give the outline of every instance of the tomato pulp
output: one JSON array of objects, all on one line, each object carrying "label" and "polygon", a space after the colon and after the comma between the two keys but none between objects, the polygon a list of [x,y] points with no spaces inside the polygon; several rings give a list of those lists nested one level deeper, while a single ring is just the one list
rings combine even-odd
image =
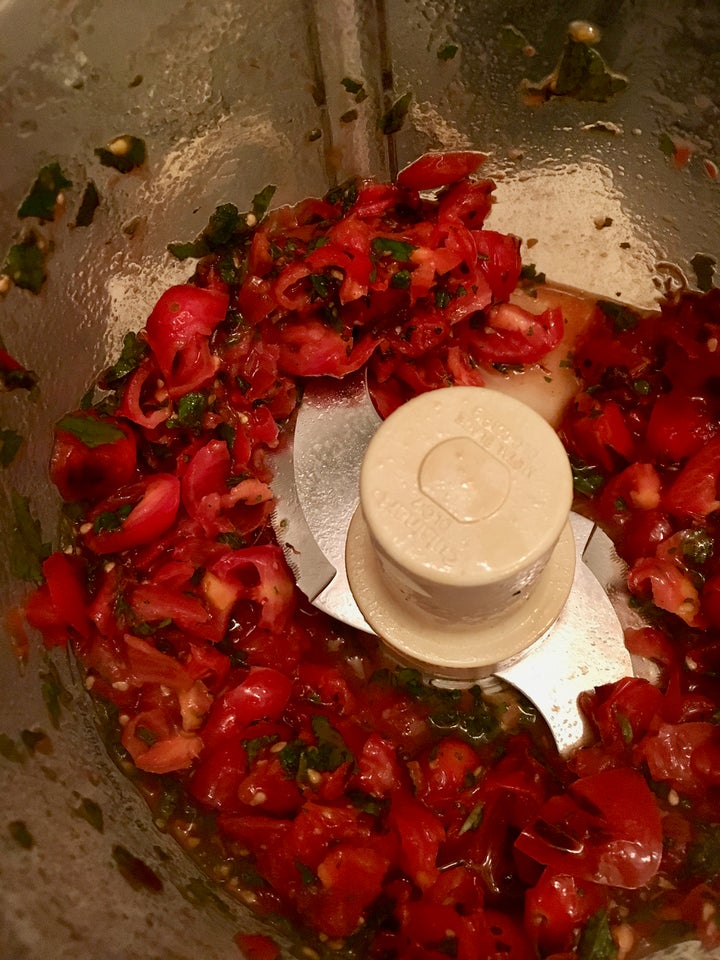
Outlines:
[{"label": "tomato pulp", "polygon": [[[340,627],[304,602],[272,534],[269,453],[299,400],[305,377],[346,375],[363,367],[382,416],[421,391],[539,370],[550,379],[549,357],[564,343],[563,298],[517,297],[522,271],[518,239],[484,228],[492,204],[492,181],[468,178],[482,157],[465,152],[417,162],[391,184],[360,181],[260,219],[241,219],[199,264],[192,280],[163,293],[140,334],[128,336],[120,361],[100,377],[103,398],[59,421],[52,460],[52,479],[78,513],[73,546],[44,561],[44,582],[27,602],[27,617],[50,645],[71,644],[95,696],[113,707],[116,750],[142,772],[141,787],[167,830],[205,852],[211,875],[263,915],[283,914],[304,930],[317,952],[345,950],[380,960],[640,956],[650,945],[676,936],[720,943],[715,915],[720,889],[720,681],[720,552],[718,544],[720,293],[684,296],[650,317],[600,302],[576,345],[559,365],[572,369],[580,384],[559,428],[575,470],[579,508],[604,524],[630,566],[629,587],[652,625],[627,634],[630,651],[656,662],[659,682],[628,678],[583,696],[595,739],[566,762],[559,757],[543,721],[513,692],[441,691],[388,660],[373,638]],[[272,939],[240,933],[237,943],[252,956],[277,956]]]}]

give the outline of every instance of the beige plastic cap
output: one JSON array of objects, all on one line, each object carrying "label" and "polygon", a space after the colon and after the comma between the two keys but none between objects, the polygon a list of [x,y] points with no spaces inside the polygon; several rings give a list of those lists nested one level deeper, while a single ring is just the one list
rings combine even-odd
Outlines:
[{"label": "beige plastic cap", "polygon": [[368,624],[406,660],[442,676],[461,679],[479,675],[519,655],[550,627],[563,607],[572,583],[575,555],[568,520],[572,499],[572,478],[567,456],[553,429],[531,408],[507,395],[480,387],[454,387],[425,393],[403,405],[382,424],[368,446],[360,477],[360,505],[350,526],[346,554],[348,578],[355,599]]}]

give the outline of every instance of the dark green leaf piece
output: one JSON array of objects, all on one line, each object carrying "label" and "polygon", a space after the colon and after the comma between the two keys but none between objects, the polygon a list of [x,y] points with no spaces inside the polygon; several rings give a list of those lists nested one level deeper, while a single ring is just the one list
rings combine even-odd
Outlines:
[{"label": "dark green leaf piece", "polygon": [[15,843],[24,849],[29,850],[34,846],[34,840],[24,820],[14,820],[7,825],[11,836]]},{"label": "dark green leaf piece", "polygon": [[65,177],[58,162],[52,162],[41,169],[29,193],[23,201],[18,211],[18,218],[35,217],[43,221],[49,221],[54,220],[58,197],[63,190],[72,186],[72,182]]},{"label": "dark green leaf piece", "polygon": [[128,332],[124,338],[121,353],[114,365],[107,369],[102,377],[103,387],[110,388],[116,385],[137,368],[147,352],[147,344],[133,332]]},{"label": "dark green leaf piece", "polygon": [[15,431],[9,428],[7,429],[0,429],[0,467],[7,467],[13,462],[22,444],[23,440],[22,436]]},{"label": "dark green leaf piece", "polygon": [[41,564],[50,555],[51,545],[43,541],[40,523],[33,515],[30,508],[29,499],[12,490],[11,497],[11,505],[13,520],[13,527],[12,531],[13,541],[10,546],[9,557],[10,572],[15,577],[22,580],[39,584],[43,579]]},{"label": "dark green leaf piece", "polygon": [[100,197],[97,188],[93,181],[89,181],[86,185],[76,217],[75,222],[75,227],[86,227],[91,224],[96,210],[100,202]]},{"label": "dark green leaf piece", "polygon": [[552,92],[556,96],[564,96],[586,101],[605,102],[614,95],[626,89],[628,81],[625,77],[610,70],[600,54],[593,48],[584,43],[569,38],[558,66]]},{"label": "dark green leaf piece", "polygon": [[595,466],[577,462],[571,463],[572,472],[575,492],[591,498],[601,489],[605,482],[605,477],[598,470]]},{"label": "dark green leaf piece", "polygon": [[38,293],[42,287],[46,277],[45,262],[47,251],[39,246],[37,236],[32,235],[10,247],[2,272],[8,275],[14,284],[33,293]]},{"label": "dark green leaf piece", "polygon": [[437,57],[440,61],[445,62],[452,60],[458,52],[459,48],[456,44],[450,43],[444,43],[437,51]]},{"label": "dark green leaf piece", "polygon": [[384,237],[375,237],[371,244],[373,252],[378,255],[389,255],[398,262],[410,262],[412,253],[417,248],[409,243]]},{"label": "dark green leaf piece", "polygon": [[603,909],[592,916],[585,926],[581,935],[578,947],[578,960],[615,960],[618,955],[618,948],[612,937],[607,912]]},{"label": "dark green leaf piece", "polygon": [[713,279],[717,260],[708,254],[698,253],[692,257],[690,261],[696,276],[698,289],[703,292],[707,292],[713,287]]},{"label": "dark green leaf piece", "polygon": [[402,128],[405,122],[412,98],[412,93],[408,92],[394,102],[391,106],[381,118],[379,122],[379,128],[383,134],[390,135],[399,132]]},{"label": "dark green leaf piece", "polygon": [[100,446],[113,443],[124,438],[125,434],[120,428],[104,421],[89,417],[66,415],[56,424],[56,429],[73,435],[89,448],[96,448]]},{"label": "dark green leaf piece", "polygon": [[616,332],[622,332],[634,329],[637,325],[639,321],[639,317],[637,313],[630,308],[612,301],[598,300],[596,305],[605,316],[612,321]]},{"label": "dark green leaf piece", "polygon": [[142,165],[146,159],[146,146],[144,140],[129,134],[125,134],[115,138],[106,146],[95,149],[95,153],[102,165],[112,168],[123,174],[131,171]]}]

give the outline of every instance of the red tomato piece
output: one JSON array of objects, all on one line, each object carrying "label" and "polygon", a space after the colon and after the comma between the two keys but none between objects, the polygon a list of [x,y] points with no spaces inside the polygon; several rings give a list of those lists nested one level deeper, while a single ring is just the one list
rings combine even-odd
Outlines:
[{"label": "red tomato piece", "polygon": [[173,287],[163,293],[148,318],[145,333],[146,339],[159,365],[171,396],[180,396],[205,384],[214,376],[219,365],[219,359],[210,353],[209,338],[227,312],[229,297],[226,292],[215,289],[205,289],[186,284]]},{"label": "red tomato piece", "polygon": [[718,478],[720,474],[720,437],[716,437],[708,442],[703,448],[691,456],[672,485],[663,498],[663,506],[672,515],[682,519],[701,520],[717,510],[720,505],[718,494]]},{"label": "red tomato piece", "polygon": [[208,747],[214,749],[214,745],[236,736],[253,722],[265,719],[274,720],[279,719],[289,699],[293,684],[291,679],[278,671],[267,667],[257,667],[251,669],[247,677],[239,684],[231,689],[214,703],[202,732],[203,739]]},{"label": "red tomato piece", "polygon": [[656,800],[642,777],[630,769],[611,769],[580,779],[570,784],[565,794],[553,796],[541,808],[536,819],[523,830],[516,842],[516,847],[525,854],[556,871],[582,880],[633,889],[644,886],[656,875],[662,856],[662,833],[660,815]]},{"label": "red tomato piece", "polygon": [[73,415],[80,428],[83,420],[87,420],[90,427],[95,423],[121,434],[116,439],[91,445],[76,434],[56,426],[53,448],[50,464],[50,477],[65,501],[98,500],[108,496],[118,487],[130,482],[136,473],[137,456],[135,436],[130,426],[116,419],[103,419],[92,413],[81,412]]},{"label": "red tomato piece", "polygon": [[152,542],[168,531],[175,521],[180,503],[180,482],[173,474],[157,473],[139,483],[121,489],[122,499],[112,503],[115,498],[104,501],[91,512],[88,520],[95,525],[104,514],[114,513],[125,504],[133,504],[126,517],[118,520],[119,528],[90,530],[83,537],[85,545],[99,555],[119,552]]},{"label": "red tomato piece", "polygon": [[543,873],[537,884],[527,892],[525,900],[525,929],[543,956],[573,950],[576,944],[579,932],[585,924],[607,901],[607,889],[600,885],[581,881],[575,877],[556,873],[548,868]]},{"label": "red tomato piece", "polygon": [[400,844],[401,853],[400,860],[403,868],[411,879],[423,890],[430,888],[438,877],[437,857],[440,844],[445,838],[445,830],[441,820],[423,804],[409,797],[394,796],[392,800],[389,816],[389,822],[397,834]]},{"label": "red tomato piece", "polygon": [[646,593],[649,586],[654,604],[662,609],[674,614],[691,626],[705,626],[700,607],[700,597],[690,575],[683,570],[675,559],[653,557],[641,559],[634,564],[628,575],[628,587],[633,594],[641,596]]},{"label": "red tomato piece", "polygon": [[431,190],[451,184],[463,179],[474,173],[487,158],[487,154],[476,151],[453,151],[440,153],[428,153],[418,158],[398,172],[396,182],[400,188],[420,191]]},{"label": "red tomato piece", "polygon": [[656,398],[648,423],[645,437],[651,456],[663,462],[678,462],[698,452],[717,433],[717,422],[710,410],[706,399],[699,396],[689,396],[679,391],[675,390]]},{"label": "red tomato piece", "polygon": [[268,936],[261,934],[251,934],[239,933],[235,935],[234,940],[240,950],[244,960],[277,960],[281,955],[281,948]]}]

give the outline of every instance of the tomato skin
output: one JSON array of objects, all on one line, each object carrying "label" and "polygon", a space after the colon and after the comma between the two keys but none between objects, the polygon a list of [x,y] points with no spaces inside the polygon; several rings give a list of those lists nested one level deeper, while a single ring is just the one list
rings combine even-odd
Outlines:
[{"label": "tomato skin", "polygon": [[689,458],[682,470],[663,498],[663,505],[669,514],[683,520],[701,520],[718,509],[720,502],[718,495],[718,479],[720,475],[720,437],[715,437],[701,449]]},{"label": "tomato skin", "polygon": [[278,671],[268,667],[257,667],[251,669],[246,679],[215,701],[202,732],[203,739],[207,747],[213,749],[215,745],[222,743],[235,736],[254,721],[265,719],[274,720],[279,719],[288,701],[293,684],[291,679]]},{"label": "tomato skin", "polygon": [[693,797],[704,796],[708,783],[708,771],[703,761],[703,751],[711,745],[717,746],[718,740],[718,731],[714,724],[700,721],[692,721],[678,724],[661,724],[655,734],[646,738],[641,747],[641,755],[646,761],[651,774],[654,779],[667,782],[682,795]]},{"label": "tomato skin", "polygon": [[524,921],[526,930],[542,956],[573,950],[579,933],[589,918],[605,905],[607,898],[607,889],[598,884],[583,882],[572,876],[555,873],[549,867],[543,873],[537,884],[526,893]]},{"label": "tomato skin", "polygon": [[239,933],[235,935],[234,940],[240,950],[242,955],[245,960],[277,960],[281,955],[281,948],[269,937],[262,934],[251,934]]},{"label": "tomato skin", "polygon": [[180,396],[205,384],[214,376],[219,364],[219,359],[211,355],[209,348],[209,338],[216,327],[224,319],[229,303],[229,297],[226,292],[216,289],[206,289],[187,284],[172,287],[164,292],[155,305],[146,323],[145,337],[158,363],[171,396]]},{"label": "tomato skin", "polygon": [[421,803],[409,797],[398,796],[393,797],[388,821],[396,832],[400,842],[400,861],[403,868],[415,883],[423,890],[430,888],[438,877],[437,857],[440,844],[445,839],[445,830],[440,819]]},{"label": "tomato skin", "polygon": [[676,390],[662,395],[655,400],[646,430],[645,439],[652,457],[664,462],[679,462],[697,453],[717,432],[717,426],[706,401],[702,397],[690,396]]},{"label": "tomato skin", "polygon": [[551,797],[541,808],[535,821],[525,828],[516,841],[516,847],[532,858],[559,872],[587,881],[634,889],[644,886],[656,875],[662,856],[662,831],[659,811],[654,797],[643,778],[633,770],[619,768],[602,771],[571,783],[566,793]]},{"label": "tomato skin", "polygon": [[75,435],[56,426],[50,465],[50,477],[65,501],[98,500],[110,495],[115,489],[130,482],[136,474],[137,455],[135,435],[128,425],[119,420],[106,421],[92,414],[84,413],[75,415],[99,422],[103,422],[122,432],[122,437],[111,442],[90,447]]},{"label": "tomato skin", "polygon": [[180,482],[173,474],[157,473],[140,482],[121,489],[123,500],[119,502],[102,501],[90,514],[88,519],[92,521],[106,511],[113,512],[123,502],[136,502],[117,530],[96,531],[92,529],[83,536],[85,545],[99,555],[122,551],[153,542],[168,530],[174,523],[180,503]]},{"label": "tomato skin", "polygon": [[450,152],[424,154],[399,171],[396,180],[399,187],[418,191],[431,190],[457,182],[474,173],[487,158],[487,154],[476,151],[456,151]]}]

